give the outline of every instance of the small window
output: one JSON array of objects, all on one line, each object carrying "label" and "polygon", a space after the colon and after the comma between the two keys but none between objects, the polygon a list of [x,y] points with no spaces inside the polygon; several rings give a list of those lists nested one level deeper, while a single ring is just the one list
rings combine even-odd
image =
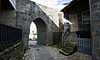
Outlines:
[{"label": "small window", "polygon": [[82,14],[82,24],[90,24],[90,15],[89,11],[83,11]]}]

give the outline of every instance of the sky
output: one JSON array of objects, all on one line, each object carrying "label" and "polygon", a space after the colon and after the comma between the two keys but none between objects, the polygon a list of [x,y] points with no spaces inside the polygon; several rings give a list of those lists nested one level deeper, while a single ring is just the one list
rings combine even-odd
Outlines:
[{"label": "sky", "polygon": [[64,7],[66,6],[62,5],[62,4],[66,2],[67,3],[68,3],[72,0],[30,0],[40,4],[53,8],[58,8],[59,10],[63,8]]}]

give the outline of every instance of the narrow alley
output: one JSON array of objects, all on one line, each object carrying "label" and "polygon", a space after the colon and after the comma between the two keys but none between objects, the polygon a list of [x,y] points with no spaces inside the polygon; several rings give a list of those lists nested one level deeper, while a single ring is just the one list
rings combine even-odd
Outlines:
[{"label": "narrow alley", "polygon": [[36,41],[29,41],[29,47],[30,49],[25,53],[27,54],[24,54],[23,60],[66,60],[66,56],[63,55],[59,53],[59,49],[55,48],[56,47],[46,46],[38,45],[37,46]]},{"label": "narrow alley", "polygon": [[100,0],[0,0],[0,60],[100,60]]}]

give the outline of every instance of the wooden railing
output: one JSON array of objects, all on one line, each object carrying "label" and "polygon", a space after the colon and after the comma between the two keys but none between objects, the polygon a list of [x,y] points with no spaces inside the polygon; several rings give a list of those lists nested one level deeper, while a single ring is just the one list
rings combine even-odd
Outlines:
[{"label": "wooden railing", "polygon": [[78,37],[77,42],[77,51],[83,53],[91,55],[92,53],[92,47],[91,43],[92,45],[91,35],[90,37],[90,32],[88,31],[79,31],[77,32],[76,32]]}]

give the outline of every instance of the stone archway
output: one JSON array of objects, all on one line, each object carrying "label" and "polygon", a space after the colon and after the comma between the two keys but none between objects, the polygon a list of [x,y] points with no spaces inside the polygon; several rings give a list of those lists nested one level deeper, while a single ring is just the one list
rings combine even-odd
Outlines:
[{"label": "stone archway", "polygon": [[47,43],[47,26],[45,22],[40,18],[38,18],[33,21],[36,25],[37,27],[37,44],[42,45],[46,45]]}]

